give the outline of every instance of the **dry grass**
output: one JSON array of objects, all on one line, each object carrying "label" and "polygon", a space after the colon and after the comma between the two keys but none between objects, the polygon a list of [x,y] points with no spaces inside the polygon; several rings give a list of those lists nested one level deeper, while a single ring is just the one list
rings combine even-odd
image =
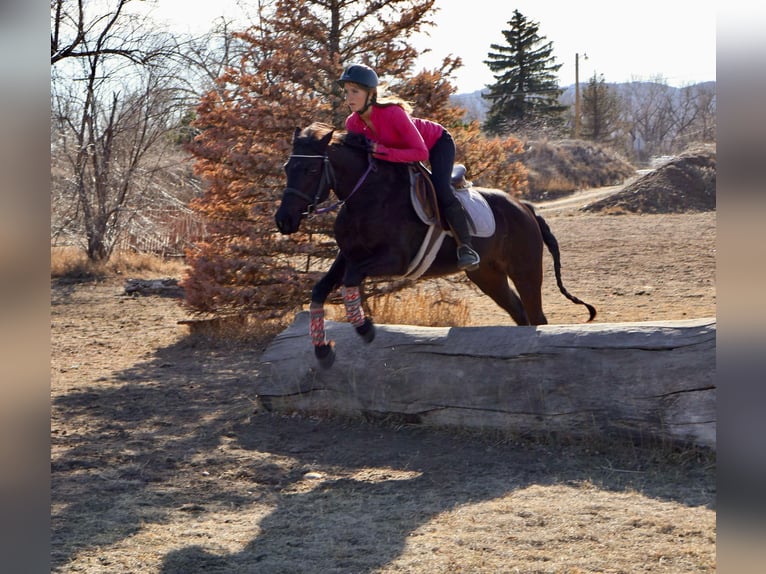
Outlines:
[{"label": "dry grass", "polygon": [[50,269],[52,278],[81,280],[104,279],[113,276],[125,276],[133,274],[141,274],[144,278],[171,277],[180,276],[185,267],[182,259],[168,259],[149,253],[139,253],[131,251],[123,251],[115,253],[108,261],[98,263],[90,261],[83,250],[70,246],[63,247],[51,247]]},{"label": "dry grass", "polygon": [[198,318],[178,321],[189,328],[190,341],[200,343],[222,341],[229,342],[235,345],[245,345],[261,347],[265,348],[274,337],[289,326],[292,317],[283,316],[279,318],[263,319],[256,316],[227,316],[207,318]]},{"label": "dry grass", "polygon": [[[368,310],[377,323],[392,324],[404,324],[422,326],[465,326],[470,324],[470,309],[465,301],[456,296],[454,287],[437,280],[417,284],[398,292],[372,297],[367,300]],[[328,305],[327,310],[327,319],[345,322],[345,310],[342,305]]]},{"label": "dry grass", "polygon": [[548,196],[553,197],[570,193],[576,188],[575,184],[569,179],[559,174],[542,174],[537,176],[535,183],[536,188],[544,191]]},{"label": "dry grass", "polygon": [[[436,288],[438,295],[434,296],[434,287],[419,286],[397,293],[392,293],[372,298],[367,301],[369,313],[376,323],[389,324],[403,324],[423,326],[465,326],[470,324],[470,311],[466,302],[446,293],[440,286]],[[182,321],[189,329],[192,336],[198,339],[223,340],[239,344],[248,344],[265,345],[279,333],[286,328],[293,319],[293,313],[287,313],[279,318],[266,319],[254,316],[230,316],[203,318]],[[343,305],[329,304],[325,306],[327,320],[342,322],[346,321],[345,309]]]},{"label": "dry grass", "polygon": [[635,174],[635,168],[609,148],[590,142],[575,140],[552,141],[540,140],[527,142],[522,160],[529,173],[529,191],[524,198],[536,201],[555,198],[578,190],[619,184]]}]

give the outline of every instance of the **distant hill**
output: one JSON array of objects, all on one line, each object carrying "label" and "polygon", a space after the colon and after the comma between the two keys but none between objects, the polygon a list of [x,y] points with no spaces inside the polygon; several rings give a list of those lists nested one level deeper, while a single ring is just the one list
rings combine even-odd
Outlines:
[{"label": "distant hill", "polygon": [[[450,97],[451,103],[460,106],[466,110],[465,120],[470,121],[476,119],[483,122],[490,107],[490,102],[482,97],[482,93],[487,93],[487,88],[468,93],[455,94]],[[619,95],[624,95],[637,89],[650,90],[657,84],[650,82],[628,82],[626,83],[606,83],[608,85],[616,88]],[[574,105],[575,99],[575,85],[573,84],[565,88],[559,100],[564,105]],[[715,90],[716,84],[715,80],[695,85]],[[668,87],[676,93],[680,93],[682,88]],[[587,81],[581,84],[581,90],[587,85]]]},{"label": "distant hill", "polygon": [[484,89],[468,93],[456,94],[450,96],[450,102],[454,105],[458,106],[466,110],[465,121],[479,120],[482,123],[490,106],[488,100],[483,99],[481,94],[488,90]]}]

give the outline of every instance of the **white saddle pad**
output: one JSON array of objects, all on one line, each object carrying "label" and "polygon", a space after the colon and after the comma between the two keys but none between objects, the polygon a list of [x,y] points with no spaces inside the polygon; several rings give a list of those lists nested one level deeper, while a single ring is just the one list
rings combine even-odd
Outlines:
[{"label": "white saddle pad", "polygon": [[496,226],[494,215],[486,199],[477,191],[473,188],[462,189],[457,191],[456,195],[461,202],[468,216],[472,236],[477,237],[489,237],[494,234]]},{"label": "white saddle pad", "polygon": [[[465,188],[457,191],[455,195],[457,196],[464,208],[468,217],[468,221],[472,236],[477,237],[489,237],[494,234],[496,226],[494,215],[489,205],[484,197],[477,191],[473,188]],[[420,219],[426,224],[430,226],[436,223],[433,218],[429,218],[424,212],[418,200],[415,198],[414,187],[411,190],[412,204]]]}]

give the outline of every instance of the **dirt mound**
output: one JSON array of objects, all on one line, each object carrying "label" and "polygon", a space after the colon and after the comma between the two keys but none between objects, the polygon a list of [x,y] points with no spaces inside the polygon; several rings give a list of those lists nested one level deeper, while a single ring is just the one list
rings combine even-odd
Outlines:
[{"label": "dirt mound", "polygon": [[581,211],[611,213],[681,213],[715,211],[716,207],[716,147],[712,145],[688,150],[657,169],[641,177],[617,193],[583,207]]}]

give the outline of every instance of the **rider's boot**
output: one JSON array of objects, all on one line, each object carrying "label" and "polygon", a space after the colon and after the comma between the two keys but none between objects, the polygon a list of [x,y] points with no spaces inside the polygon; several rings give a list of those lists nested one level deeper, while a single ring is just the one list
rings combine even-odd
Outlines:
[{"label": "rider's boot", "polygon": [[456,200],[453,204],[446,209],[444,214],[448,224],[452,230],[455,239],[458,244],[457,251],[457,265],[460,270],[468,271],[472,271],[478,268],[480,263],[480,258],[477,252],[472,248],[472,240],[468,225],[467,217],[461,204]]}]

